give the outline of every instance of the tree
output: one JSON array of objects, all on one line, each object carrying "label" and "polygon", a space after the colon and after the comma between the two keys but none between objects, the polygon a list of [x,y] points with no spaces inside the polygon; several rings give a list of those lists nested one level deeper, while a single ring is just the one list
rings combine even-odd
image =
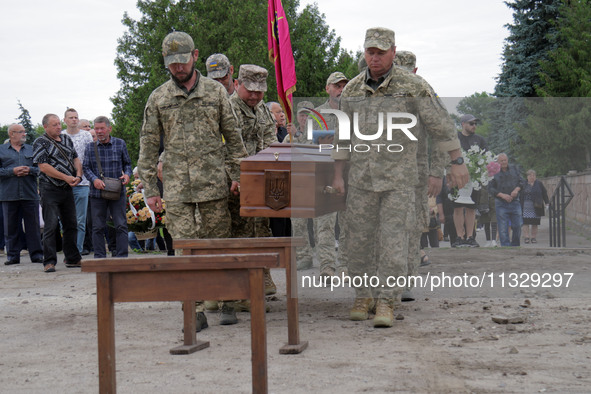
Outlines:
[{"label": "tree", "polygon": [[[488,136],[490,129],[490,124],[492,116],[492,106],[496,99],[485,92],[480,93],[476,92],[470,96],[462,99],[456,107],[459,114],[471,114],[480,120],[480,124],[477,126],[476,133],[484,137]],[[460,116],[453,114],[450,115],[458,127],[461,127],[460,121]]]},{"label": "tree", "polygon": [[31,121],[31,117],[29,111],[23,107],[23,106],[19,99],[18,104],[21,114],[16,118],[19,122],[24,128],[26,132],[26,144],[32,144],[35,139],[39,136],[34,127]]},{"label": "tree", "polygon": [[8,140],[8,129],[9,125],[4,125],[0,126],[0,142],[4,142],[7,138]]},{"label": "tree", "polygon": [[333,72],[340,71],[346,74],[349,79],[358,74],[355,60],[352,53],[341,50],[340,45],[341,38],[337,37],[334,30],[329,28],[325,21],[325,15],[320,13],[316,4],[306,6],[296,19],[291,37],[298,82],[295,95],[299,97],[308,97],[327,96],[325,90],[327,77]]},{"label": "tree", "polygon": [[591,98],[564,98],[544,97],[546,98],[528,99],[525,103],[530,114],[525,124],[519,127],[519,132],[523,142],[517,152],[517,158],[523,168],[534,168],[540,176],[547,176],[564,174],[571,170],[584,170],[588,165],[590,160],[589,155],[589,141],[591,134],[589,127],[591,120]]},{"label": "tree", "polygon": [[498,97],[507,98],[497,101],[494,106],[495,115],[491,123],[491,131],[489,137],[489,144],[494,151],[507,153],[511,159],[515,156],[514,152],[523,144],[516,129],[524,124],[528,114],[522,97],[536,97],[535,86],[540,83],[539,73],[541,60],[547,59],[548,52],[557,46],[551,38],[555,29],[553,22],[558,16],[561,0],[513,0],[504,3],[513,10],[513,24],[507,25],[509,33],[504,49],[502,70],[497,79],[494,95]]},{"label": "tree", "polygon": [[[129,29],[118,41],[117,56],[115,62],[122,87],[112,101],[114,105],[114,134],[126,140],[131,158],[135,163],[139,153],[139,133],[142,124],[144,107],[151,92],[169,78],[160,50],[163,37],[173,29],[187,32],[193,38],[200,55],[195,67],[205,74],[205,59],[213,53],[226,53],[235,69],[236,78],[240,64],[257,64],[269,70],[268,89],[265,100],[269,101],[277,99],[274,67],[268,60],[267,35],[267,3],[262,1],[247,2],[240,0],[227,0],[222,3],[203,0],[139,0],[137,6],[142,15],[137,21],[125,14],[122,23]],[[283,5],[292,31],[291,36],[298,79],[295,95],[316,95],[324,91],[326,78],[337,67],[348,67],[353,62],[352,55],[340,49],[340,39],[334,36],[334,31],[329,30],[315,4],[307,6],[299,15],[296,11],[300,0],[284,0]]]},{"label": "tree", "polygon": [[540,84],[539,72],[541,60],[547,59],[549,51],[555,48],[556,44],[552,38],[556,28],[553,22],[558,17],[561,0],[513,0],[504,3],[513,10],[513,24],[506,25],[510,33],[505,45],[502,57],[503,63],[501,74],[497,77],[497,84],[495,88],[495,95],[499,97],[536,97],[535,86]]},{"label": "tree", "polygon": [[569,0],[560,7],[560,16],[556,23],[556,31],[551,39],[559,45],[549,53],[546,60],[541,61],[539,74],[541,82],[536,88],[536,93],[545,98],[526,103],[531,110],[526,126],[519,128],[519,134],[524,143],[519,145],[519,156],[524,165],[535,168],[543,175],[556,175],[563,174],[570,170],[583,170],[591,165],[591,151],[589,143],[591,139],[591,131],[588,127],[591,122],[591,115],[589,109],[591,102],[587,97],[591,96],[591,51],[588,44],[591,39],[591,6],[588,0]]},{"label": "tree", "polygon": [[591,3],[587,0],[571,0],[564,3],[560,10],[561,15],[556,24],[557,28],[554,40],[559,45],[549,53],[546,60],[541,61],[539,76],[541,81],[536,90],[538,95],[544,97],[591,97],[591,49],[588,44],[591,40]]}]

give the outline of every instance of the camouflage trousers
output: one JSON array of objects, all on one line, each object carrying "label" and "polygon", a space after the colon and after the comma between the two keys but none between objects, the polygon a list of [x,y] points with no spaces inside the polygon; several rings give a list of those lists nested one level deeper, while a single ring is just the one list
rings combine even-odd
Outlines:
[{"label": "camouflage trousers", "polygon": [[308,225],[308,219],[302,218],[292,218],[292,225],[293,235],[297,237],[304,237],[306,245],[302,247],[298,247],[296,251],[296,261],[301,262],[312,261],[314,253],[320,263],[320,269],[327,267],[336,268],[337,255],[335,248],[335,229],[337,214],[338,213],[334,212],[312,219],[313,224],[312,226],[313,230],[314,248],[310,244],[310,237]]},{"label": "camouflage trousers", "polygon": [[[228,208],[228,199],[225,198],[217,200],[195,203],[174,202],[168,201],[166,209],[167,228],[173,240],[178,239],[217,238],[229,238],[231,234],[231,220]],[[202,301],[196,301],[196,312],[204,312],[205,309]],[[183,251],[175,248],[175,255],[180,255]]]},{"label": "camouflage trousers", "polygon": [[336,261],[337,255],[335,247],[335,229],[337,217],[337,213],[333,212],[313,219],[314,225],[315,246],[316,254],[320,264],[320,269],[328,267],[336,269]]},{"label": "camouflage trousers", "polygon": [[261,237],[272,237],[269,218],[259,217],[244,217],[240,216],[240,197],[232,195],[228,199],[228,207],[231,218],[231,237],[234,238]]},{"label": "camouflage trousers", "polygon": [[292,226],[292,232],[294,237],[303,237],[306,245],[296,248],[296,259],[297,263],[305,263],[313,261],[313,249],[310,243],[310,238],[308,228],[308,219],[304,218],[291,218]]},{"label": "camouflage trousers", "polygon": [[201,238],[229,238],[231,233],[230,230],[231,221],[228,206],[227,198],[217,200],[194,203],[190,203],[171,201],[167,201],[166,214],[167,228],[173,240],[186,238],[190,239]]},{"label": "camouflage trousers", "polygon": [[337,255],[337,262],[338,266],[344,268],[348,267],[347,246],[347,228],[346,211],[340,211],[336,213],[339,226],[339,239],[338,237],[339,245]]},{"label": "camouflage trousers", "polygon": [[[424,184],[415,188],[415,206],[417,217],[417,225],[415,229],[409,237],[409,248],[407,270],[408,277],[417,276],[420,262],[420,238],[424,229],[428,227],[429,223],[428,192]],[[414,282],[410,280],[407,289],[414,289]]]},{"label": "camouflage trousers", "polygon": [[347,248],[349,277],[374,277],[379,281],[374,288],[368,282],[355,287],[357,297],[393,299],[397,298],[404,289],[396,286],[395,282],[398,277],[407,275],[407,269],[409,249],[409,238],[416,227],[414,188],[379,192],[375,192],[359,189],[350,185],[347,198]]}]

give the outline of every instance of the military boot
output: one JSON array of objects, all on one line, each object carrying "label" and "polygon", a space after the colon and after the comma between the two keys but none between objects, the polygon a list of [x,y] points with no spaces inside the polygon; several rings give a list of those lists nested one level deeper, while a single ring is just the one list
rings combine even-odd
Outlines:
[{"label": "military boot", "polygon": [[330,266],[325,266],[321,268],[320,272],[320,276],[323,277],[327,277],[329,278],[335,275],[335,270],[336,269]]},{"label": "military boot", "polygon": [[[250,312],[251,304],[250,300],[246,299],[246,300],[235,301],[234,304],[234,310],[237,312]],[[269,304],[265,301],[265,310],[266,312],[270,312],[270,308]]]},{"label": "military boot", "polygon": [[220,321],[220,325],[232,325],[237,323],[238,321],[234,307],[232,302],[223,302],[222,305],[221,310]]},{"label": "military boot", "polygon": [[376,311],[375,316],[373,320],[374,327],[392,327],[394,321],[393,308],[393,304],[390,300],[384,299],[378,299],[376,306]]},{"label": "military boot", "polygon": [[415,297],[410,288],[407,288],[402,292],[401,299],[402,302],[406,302],[415,301]]},{"label": "military boot", "polygon": [[373,306],[373,298],[360,298],[356,298],[353,306],[350,312],[350,320],[356,321],[360,321],[367,320],[369,312]]},{"label": "military boot", "polygon": [[271,295],[276,294],[277,290],[276,286],[274,283],[269,269],[264,269],[264,281],[265,295]]}]

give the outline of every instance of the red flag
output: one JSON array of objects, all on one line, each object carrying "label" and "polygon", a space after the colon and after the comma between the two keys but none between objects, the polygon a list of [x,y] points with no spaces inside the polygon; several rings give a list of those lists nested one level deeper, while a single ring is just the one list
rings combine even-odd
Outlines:
[{"label": "red flag", "polygon": [[275,67],[277,86],[279,101],[285,112],[290,123],[291,122],[292,108],[292,95],[295,90],[296,80],[295,64],[291,44],[288,24],[285,13],[280,0],[269,0],[268,7],[268,42],[269,58]]}]

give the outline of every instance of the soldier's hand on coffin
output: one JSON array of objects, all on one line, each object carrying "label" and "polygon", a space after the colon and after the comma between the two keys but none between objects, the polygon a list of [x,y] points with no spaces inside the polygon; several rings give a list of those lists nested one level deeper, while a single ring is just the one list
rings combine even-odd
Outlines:
[{"label": "soldier's hand on coffin", "polygon": [[344,179],[341,177],[335,176],[332,183],[332,187],[336,192],[337,195],[343,195],[345,192],[345,188]]},{"label": "soldier's hand on coffin", "polygon": [[343,175],[344,170],[345,166],[345,162],[341,160],[335,160],[334,167],[334,172],[332,186],[335,191],[337,195],[343,195],[345,192],[345,185]]},{"label": "soldier's hand on coffin", "polygon": [[240,194],[240,186],[239,182],[233,180],[230,188],[230,192],[237,196],[238,195]]}]

